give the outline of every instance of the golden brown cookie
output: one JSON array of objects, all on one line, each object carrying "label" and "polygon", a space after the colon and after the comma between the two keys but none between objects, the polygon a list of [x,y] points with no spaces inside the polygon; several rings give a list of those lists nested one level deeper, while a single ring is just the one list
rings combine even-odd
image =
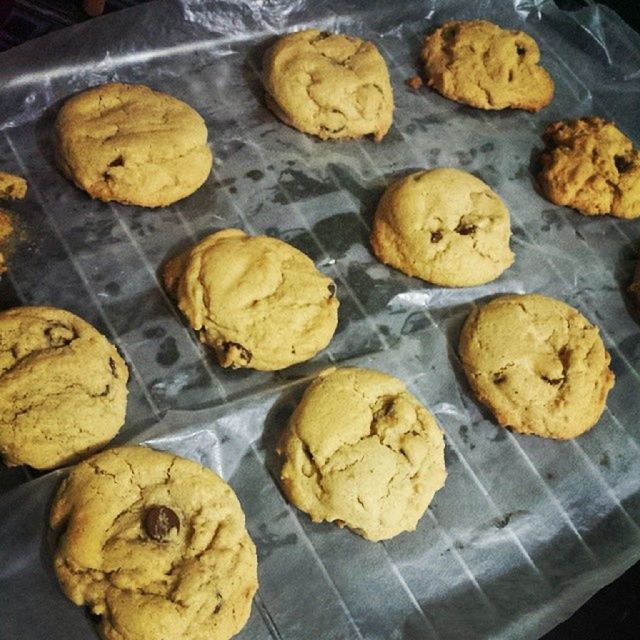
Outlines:
[{"label": "golden brown cookie", "polygon": [[0,199],[22,199],[26,196],[27,188],[27,183],[25,179],[19,176],[0,171]]},{"label": "golden brown cookie", "polygon": [[371,242],[375,255],[383,262],[405,273],[442,286],[473,286],[494,280],[513,263],[514,256],[509,247],[510,226],[509,213],[500,198],[481,180],[463,171],[449,168],[440,168],[415,173],[395,181],[384,193],[377,208],[372,229]]},{"label": "golden brown cookie", "polygon": [[555,204],[572,207],[587,215],[609,214],[622,218],[640,218],[640,151],[634,149],[631,141],[611,123],[595,116],[573,120],[553,123],[546,128],[543,136],[546,146],[541,156],[540,183],[546,197]]},{"label": "golden brown cookie", "polygon": [[285,123],[301,131],[315,135],[322,139],[341,138],[356,138],[372,134],[377,142],[381,140],[392,124],[393,94],[385,61],[373,44],[353,37],[311,29],[282,36],[264,55],[263,76],[266,93],[267,106]]},{"label": "golden brown cookie", "polygon": [[490,408],[499,423],[521,433],[559,439],[571,439],[590,429],[598,420],[604,410],[607,395],[614,383],[614,376],[609,367],[610,357],[603,344],[597,327],[590,324],[579,312],[563,302],[538,294],[501,296],[473,310],[465,322],[460,338],[459,351],[467,378],[479,400]]},{"label": "golden brown cookie", "polygon": [[93,327],[80,318],[64,310],[46,307],[20,307],[0,313],[0,452],[8,466],[26,464],[38,469],[47,469],[70,463],[99,449],[113,438],[124,422],[126,408],[128,369],[115,347]]},{"label": "golden brown cookie", "polygon": [[401,380],[377,371],[355,368],[330,369],[320,374],[307,389],[290,420],[279,449],[284,461],[281,473],[283,490],[291,502],[311,517],[314,522],[329,521],[345,526],[367,539],[376,541],[390,538],[404,531],[413,531],[437,490],[443,486],[446,477],[443,434],[432,416],[407,390]]},{"label": "golden brown cookie", "polygon": [[335,295],[336,288],[332,280],[319,272],[307,256],[287,243],[267,236],[249,236],[237,229],[227,229],[208,236],[194,247],[170,260],[164,267],[163,279],[168,292],[177,299],[178,306],[192,327],[199,333],[201,341],[212,347],[221,366],[235,368],[245,367],[261,370],[277,370],[309,359],[327,346],[337,326],[338,301]]},{"label": "golden brown cookie", "polygon": [[213,156],[207,144],[207,129],[203,119],[194,109],[172,96],[152,90],[146,86],[114,83],[91,88],[67,100],[58,114],[55,127],[56,159],[63,173],[79,187],[97,199],[151,207],[165,206],[190,195],[202,185],[210,173]]},{"label": "golden brown cookie", "polygon": [[64,592],[75,604],[88,606],[93,614],[100,616],[99,631],[104,640],[227,640],[241,629],[249,617],[252,599],[257,589],[256,550],[245,528],[244,514],[232,489],[213,472],[191,461],[142,447],[120,447],[101,453],[81,463],[72,470],[58,491],[51,510],[50,524],[59,539],[54,561],[54,568]]},{"label": "golden brown cookie", "polygon": [[421,54],[428,84],[447,98],[479,108],[486,109],[517,108],[536,112],[550,103],[553,97],[554,83],[546,70],[539,65],[540,54],[538,46],[534,39],[524,32],[504,29],[488,21],[474,20],[470,21],[448,21],[427,37]]}]

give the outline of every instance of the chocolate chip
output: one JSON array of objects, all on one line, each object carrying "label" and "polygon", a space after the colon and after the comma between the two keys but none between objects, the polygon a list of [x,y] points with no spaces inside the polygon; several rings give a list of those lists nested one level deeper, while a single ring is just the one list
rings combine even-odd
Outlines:
[{"label": "chocolate chip", "polygon": [[76,339],[77,335],[73,329],[62,324],[58,323],[55,323],[45,329],[44,333],[50,343],[51,347],[56,348],[66,346]]},{"label": "chocolate chip", "polygon": [[440,231],[436,231],[431,234],[431,241],[432,243],[436,243],[440,242],[443,236],[441,232]]},{"label": "chocolate chip", "polygon": [[155,506],[148,508],[144,516],[144,527],[148,536],[154,540],[159,541],[164,541],[168,536],[171,530],[175,529],[177,534],[180,529],[180,521],[176,513],[168,507],[162,506]]},{"label": "chocolate chip", "polygon": [[234,348],[238,350],[240,359],[244,361],[247,365],[251,361],[252,357],[252,353],[247,349],[238,343],[232,342],[226,342],[224,345],[224,349],[227,353],[230,349]]},{"label": "chocolate chip", "polygon": [[473,234],[476,230],[476,226],[472,224],[464,224],[461,222],[455,230],[455,231],[461,235],[468,235]]},{"label": "chocolate chip", "polygon": [[334,283],[330,283],[328,286],[328,290],[330,295],[330,298],[333,298],[335,296],[336,292],[336,286]]},{"label": "chocolate chip", "polygon": [[615,156],[614,161],[616,168],[620,173],[627,171],[631,166],[632,162],[623,156]]},{"label": "chocolate chip", "polygon": [[498,372],[494,374],[493,379],[493,383],[496,384],[501,384],[505,382],[507,378],[505,374],[501,372]]},{"label": "chocolate chip", "polygon": [[122,155],[120,155],[108,164],[108,167],[113,167],[124,166],[124,160]]},{"label": "chocolate chip", "polygon": [[526,52],[526,48],[524,46],[520,45],[516,45],[516,49],[518,56],[522,57],[524,56]]}]

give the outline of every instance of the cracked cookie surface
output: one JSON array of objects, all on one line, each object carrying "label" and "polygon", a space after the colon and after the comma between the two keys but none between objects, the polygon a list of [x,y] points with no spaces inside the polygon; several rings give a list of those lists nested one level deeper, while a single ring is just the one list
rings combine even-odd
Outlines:
[{"label": "cracked cookie surface", "polygon": [[610,357],[603,344],[597,327],[590,324],[577,310],[562,302],[544,295],[529,294],[502,296],[472,311],[465,322],[460,338],[459,351],[465,373],[478,399],[490,408],[499,423],[521,433],[559,439],[572,439],[593,427],[604,411],[607,394],[614,384],[614,376],[609,368]]},{"label": "cracked cookie surface", "polygon": [[530,111],[537,111],[550,103],[553,97],[554,82],[544,68],[539,65],[540,55],[538,46],[534,39],[524,32],[504,29],[490,22],[479,20],[466,21],[450,21],[445,23],[426,38],[421,54],[425,67],[427,84],[447,98],[479,108],[490,109],[518,108]]},{"label": "cracked cookie surface", "polygon": [[539,182],[547,198],[555,204],[572,207],[587,215],[609,214],[621,218],[640,218],[640,151],[634,149],[631,141],[611,123],[595,116],[573,120],[556,122],[546,128],[543,136],[546,146],[540,157],[542,167],[539,174]]},{"label": "cracked cookie surface", "polygon": [[59,538],[54,560],[54,568],[65,594],[77,605],[86,605],[100,617],[99,632],[107,640],[226,640],[239,631],[247,621],[257,586],[257,565],[255,548],[245,528],[244,514],[232,489],[213,472],[192,461],[142,447],[120,447],[101,453],[77,465],[64,481],[57,493],[51,510],[50,525]]},{"label": "cracked cookie surface", "polygon": [[509,247],[510,226],[509,213],[500,198],[481,180],[463,171],[447,167],[415,173],[395,181],[383,194],[375,214],[371,237],[372,248],[379,260],[407,274],[441,286],[473,286],[494,280],[513,263],[514,256]]},{"label": "cracked cookie surface", "polygon": [[26,464],[38,469],[47,469],[67,464],[96,451],[112,439],[124,423],[126,406],[128,369],[115,347],[92,326],[73,314],[61,309],[45,307],[21,307],[0,313],[0,450],[8,466]]},{"label": "cracked cookie surface", "polygon": [[335,295],[336,287],[332,280],[319,272],[307,256],[287,243],[267,236],[249,236],[237,229],[226,229],[208,236],[192,248],[169,261],[164,267],[163,276],[165,286],[190,324],[199,334],[201,341],[213,347],[221,367],[250,368],[261,370],[277,370],[309,359],[327,346],[337,327],[338,300]]},{"label": "cracked cookie surface", "polygon": [[391,538],[405,531],[413,531],[437,491],[443,486],[446,477],[443,434],[432,416],[407,390],[400,380],[378,371],[356,368],[326,369],[307,389],[295,410],[283,435],[279,451],[283,459],[281,481],[284,492],[292,503],[311,517],[314,522],[331,521],[347,527],[367,539],[375,541]]},{"label": "cracked cookie surface", "polygon": [[381,140],[391,126],[393,111],[393,94],[385,61],[373,44],[354,37],[322,32],[312,29],[282,36],[266,53],[263,64],[263,75],[267,105],[275,115],[287,124],[299,130],[325,139],[342,138],[356,138],[372,134],[377,142]]},{"label": "cracked cookie surface", "polygon": [[152,90],[146,86],[114,83],[95,87],[74,96],[65,103],[58,114],[55,126],[55,146],[57,163],[65,175],[94,198],[149,207],[165,206],[190,195],[202,185],[210,173],[213,156],[207,144],[207,129],[203,119],[193,108],[172,96]]}]

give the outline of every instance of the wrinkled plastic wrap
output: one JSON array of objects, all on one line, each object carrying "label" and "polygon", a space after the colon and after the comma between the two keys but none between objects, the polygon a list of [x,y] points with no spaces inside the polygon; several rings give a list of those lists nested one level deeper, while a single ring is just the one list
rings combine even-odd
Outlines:
[{"label": "wrinkled plastic wrap", "polygon": [[[258,550],[260,587],[249,622],[239,638],[326,639],[537,638],[640,558],[640,345],[632,301],[626,294],[640,237],[640,222],[586,217],[543,200],[530,171],[544,126],[552,120],[595,114],[614,120],[636,143],[640,142],[640,39],[612,12],[597,6],[563,14],[548,0],[497,2],[330,2],[267,0],[263,2],[153,2],[54,33],[0,55],[0,155],[3,169],[20,173],[30,181],[28,198],[12,207],[20,222],[19,240],[9,261],[9,278],[20,303],[63,306],[92,322],[118,345],[132,370],[127,422],[115,442],[141,442],[195,459],[219,472],[237,492]],[[383,543],[370,543],[332,524],[316,525],[286,502],[276,486],[275,440],[310,377],[331,363],[375,367],[400,377],[436,417],[445,432],[448,479],[415,531]],[[304,250],[338,285],[341,319],[331,346],[311,361],[276,373],[222,370],[189,329],[159,285],[158,270],[163,260],[210,232],[228,226],[276,236]],[[558,442],[510,434],[473,400],[455,351],[459,329],[473,304],[504,292],[539,292],[564,299],[600,326],[617,379],[598,427],[574,441]],[[170,207],[154,210],[92,201],[55,170],[51,141],[53,118],[62,101],[77,90],[112,80],[144,83],[184,99],[205,117],[216,159],[213,175],[195,195]],[[456,166],[482,177],[505,201],[511,214],[516,262],[497,282],[469,289],[443,289],[412,279],[375,261],[367,244],[376,201],[392,179],[413,169]],[[372,39],[388,62],[395,94],[395,123],[383,141],[320,142],[283,125],[265,108],[259,76],[262,53],[278,33],[312,26]],[[479,111],[452,102],[427,89],[409,90],[404,81],[415,73],[422,35],[449,18],[483,18],[533,34],[557,86],[554,102],[539,113]],[[0,497],[0,638],[85,640],[96,637],[90,618],[63,597],[52,571],[46,516],[62,471],[31,479]]]}]

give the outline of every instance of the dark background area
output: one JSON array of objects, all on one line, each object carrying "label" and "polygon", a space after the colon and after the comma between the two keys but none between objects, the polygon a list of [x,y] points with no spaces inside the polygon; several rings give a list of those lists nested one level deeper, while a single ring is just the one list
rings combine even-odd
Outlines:
[{"label": "dark background area", "polygon": [[[618,579],[595,595],[569,619],[544,636],[542,640],[625,640],[640,639],[640,562]],[[83,13],[80,0],[14,0],[0,0],[0,51],[4,50],[53,30],[90,18]],[[617,12],[627,23],[640,33],[640,0],[603,0],[600,4],[605,4]],[[0,309],[20,304],[8,288],[9,284],[6,278],[0,280]],[[140,0],[106,0],[105,13],[140,4]],[[580,0],[556,0],[556,4],[562,9],[570,11],[586,6],[587,2]],[[638,105],[638,117],[640,117],[640,105]]]}]

